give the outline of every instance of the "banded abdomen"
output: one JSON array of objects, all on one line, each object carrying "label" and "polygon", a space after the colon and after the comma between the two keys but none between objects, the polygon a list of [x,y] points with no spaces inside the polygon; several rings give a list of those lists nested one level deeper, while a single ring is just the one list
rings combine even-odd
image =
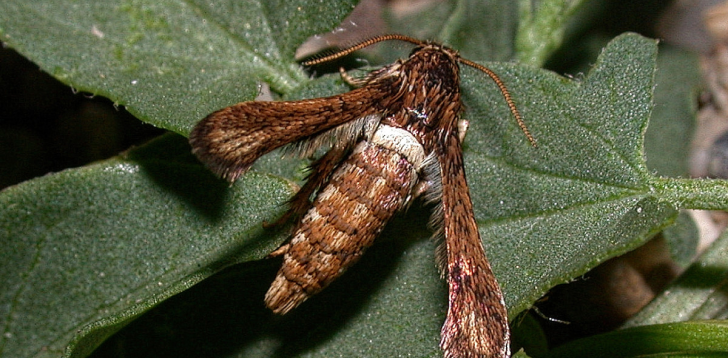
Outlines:
[{"label": "banded abdomen", "polygon": [[284,314],[324,288],[342,274],[354,263],[373,242],[393,215],[407,204],[416,185],[426,156],[422,145],[406,130],[381,124],[371,139],[359,142],[350,156],[335,169],[328,182],[316,196],[310,208],[297,226],[290,242],[276,251],[273,255],[283,255],[283,263],[265,298],[266,305],[276,313]]}]

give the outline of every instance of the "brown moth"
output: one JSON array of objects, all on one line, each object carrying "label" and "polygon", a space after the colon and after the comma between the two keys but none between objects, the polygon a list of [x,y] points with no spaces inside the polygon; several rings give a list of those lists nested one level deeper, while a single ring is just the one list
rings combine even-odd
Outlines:
[{"label": "brown moth", "polygon": [[346,93],[329,97],[287,102],[243,102],[212,113],[195,126],[189,138],[193,153],[214,172],[231,182],[242,176],[256,159],[276,148],[293,143],[301,156],[309,156],[322,144],[330,147],[328,152],[312,164],[307,182],[291,200],[287,216],[299,218],[290,240],[270,255],[283,257],[283,264],[265,297],[265,304],[276,313],[284,314],[327,286],[360,258],[395,213],[407,207],[413,198],[424,193],[427,199],[438,203],[431,218],[439,240],[438,260],[449,287],[449,307],[440,344],[446,357],[505,357],[510,355],[508,318],[503,297],[485,254],[475,220],[463,162],[462,145],[467,123],[460,119],[463,108],[460,95],[459,63],[470,66],[483,72],[495,81],[522,130],[531,143],[535,144],[502,81],[490,69],[460,57],[456,51],[440,45],[399,35],[384,35],[367,40],[339,52],[303,63],[310,66],[333,60],[375,43],[388,40],[404,41],[417,45],[409,57],[372,72],[362,79],[353,79],[342,70],[342,79],[358,88]]}]

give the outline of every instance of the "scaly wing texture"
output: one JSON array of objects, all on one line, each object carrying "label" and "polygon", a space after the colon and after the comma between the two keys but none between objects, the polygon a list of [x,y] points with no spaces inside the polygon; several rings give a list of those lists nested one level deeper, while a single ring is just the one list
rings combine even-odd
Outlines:
[{"label": "scaly wing texture", "polygon": [[337,96],[296,101],[274,102],[243,102],[212,113],[195,126],[190,135],[190,143],[196,156],[215,173],[230,181],[234,181],[241,175],[261,156],[281,146],[314,136],[339,125],[364,117],[381,113],[387,106],[392,90],[387,85],[363,87]]},{"label": "scaly wing texture", "polygon": [[508,357],[510,353],[508,318],[502,294],[484,252],[475,219],[465,174],[461,144],[455,133],[449,133],[444,140],[444,145],[437,149],[441,169],[442,191],[442,207],[444,242],[447,258],[446,276],[449,288],[449,307],[447,317],[441,332],[442,336],[441,345],[446,358],[481,357]]}]

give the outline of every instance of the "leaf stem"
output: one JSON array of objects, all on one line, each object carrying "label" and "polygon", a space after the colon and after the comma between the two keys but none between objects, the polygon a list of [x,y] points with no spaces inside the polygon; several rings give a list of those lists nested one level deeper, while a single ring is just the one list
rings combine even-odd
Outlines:
[{"label": "leaf stem", "polygon": [[728,180],[710,179],[658,178],[652,180],[652,186],[656,191],[660,193],[660,197],[675,202],[682,209],[723,210],[728,210]]}]

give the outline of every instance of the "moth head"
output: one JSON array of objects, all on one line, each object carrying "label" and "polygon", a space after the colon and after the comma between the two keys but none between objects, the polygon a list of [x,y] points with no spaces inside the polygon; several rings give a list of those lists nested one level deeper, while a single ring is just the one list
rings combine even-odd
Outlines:
[{"label": "moth head", "polygon": [[454,92],[459,92],[459,68],[458,61],[459,57],[457,52],[441,45],[431,44],[427,44],[416,47],[409,58],[404,61],[402,65],[402,72],[416,75],[411,78],[416,79],[417,83],[412,85],[419,87],[436,89],[436,88]]}]

